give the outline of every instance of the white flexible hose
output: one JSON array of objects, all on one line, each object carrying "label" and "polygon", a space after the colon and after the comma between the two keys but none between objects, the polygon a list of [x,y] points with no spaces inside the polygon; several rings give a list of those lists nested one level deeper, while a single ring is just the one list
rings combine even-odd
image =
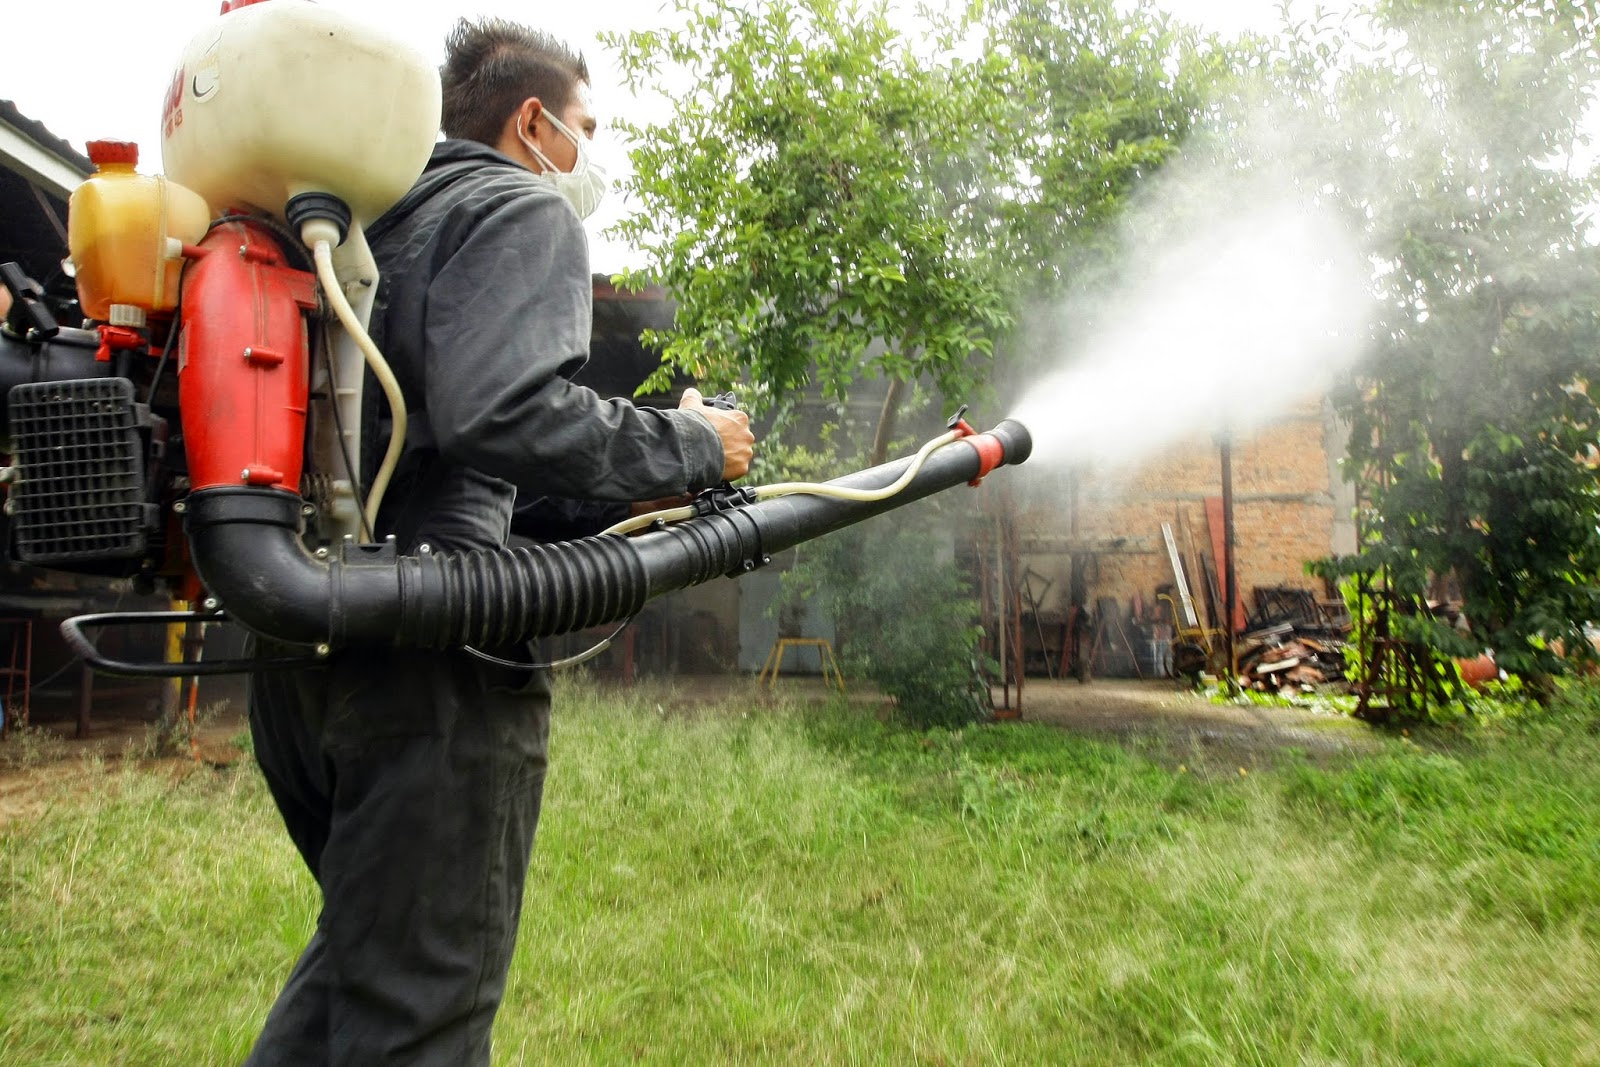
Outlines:
[{"label": "white flexible hose", "polygon": [[[364,516],[368,531],[375,531],[377,515],[389,482],[397,466],[406,436],[407,418],[405,403],[398,381],[380,351],[360,323],[343,292],[334,270],[331,245],[327,240],[317,239],[313,247],[313,255],[319,280],[327,298],[342,326],[356,343],[383,391],[391,412],[391,434],[383,460],[367,495]],[[359,481],[358,472],[350,472],[352,481]]]},{"label": "white flexible hose", "polygon": [[[873,490],[860,489],[823,483],[805,482],[780,483],[755,488],[756,499],[761,500],[796,494],[815,495],[860,502],[878,501],[899,493],[910,483],[933,452],[964,436],[961,430],[951,430],[923,444],[901,476],[889,485]],[[625,535],[661,522],[670,523],[694,518],[699,512],[692,506],[683,506],[632,517],[607,529],[602,533]]]},{"label": "white flexible hose", "polygon": [[756,488],[757,499],[765,499],[801,493],[861,502],[869,502],[885,499],[902,491],[916,475],[932,452],[964,436],[960,430],[951,430],[925,443],[916,454],[912,462],[897,480],[889,485],[873,490],[858,489],[821,483],[792,482]]},{"label": "white flexible hose", "polygon": [[603,531],[603,534],[626,535],[659,522],[669,523],[682,521],[695,517],[696,509],[691,506],[683,506],[653,512],[628,518]]}]

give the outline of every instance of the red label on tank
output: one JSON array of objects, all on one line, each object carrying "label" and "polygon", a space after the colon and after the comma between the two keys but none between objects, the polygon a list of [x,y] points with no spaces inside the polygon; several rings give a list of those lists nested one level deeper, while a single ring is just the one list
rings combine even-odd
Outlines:
[{"label": "red label on tank", "polygon": [[182,125],[183,118],[182,105],[182,98],[186,80],[186,72],[181,66],[175,73],[164,100],[162,118],[164,138],[170,138],[175,130]]}]

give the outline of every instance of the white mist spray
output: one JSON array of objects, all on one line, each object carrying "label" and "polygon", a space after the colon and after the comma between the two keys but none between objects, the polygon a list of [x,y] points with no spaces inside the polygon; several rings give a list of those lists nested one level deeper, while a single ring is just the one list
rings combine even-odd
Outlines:
[{"label": "white mist spray", "polygon": [[[1371,265],[1352,232],[1331,211],[1295,195],[1295,182],[1263,176],[1242,184],[1236,173],[1227,182],[1190,174],[1162,184],[1129,218],[1125,251],[1135,266],[1118,290],[1096,301],[1093,324],[1054,361],[1056,369],[1026,389],[1014,413],[1034,433],[1034,463],[1132,464],[1207,432],[1249,430],[1329,386],[1334,376],[1361,356],[1371,303]],[[1186,219],[1174,237],[1173,208],[1180,201]]]}]

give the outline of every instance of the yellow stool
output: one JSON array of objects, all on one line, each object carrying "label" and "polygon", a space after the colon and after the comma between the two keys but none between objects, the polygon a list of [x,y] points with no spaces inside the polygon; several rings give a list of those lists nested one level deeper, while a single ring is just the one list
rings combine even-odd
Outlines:
[{"label": "yellow stool", "polygon": [[817,649],[823,680],[827,682],[830,668],[833,676],[833,682],[840,691],[844,691],[844,682],[829,641],[823,638],[779,638],[775,643],[758,677],[758,684],[770,686],[775,684],[786,651],[792,647],[812,647]]}]

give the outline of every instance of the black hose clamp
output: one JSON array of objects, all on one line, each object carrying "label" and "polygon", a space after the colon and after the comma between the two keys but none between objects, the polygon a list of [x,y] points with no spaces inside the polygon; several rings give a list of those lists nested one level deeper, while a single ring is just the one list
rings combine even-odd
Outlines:
[{"label": "black hose clamp", "polygon": [[758,500],[757,491],[754,487],[734,487],[725,483],[723,485],[703,491],[691,503],[698,516],[703,517],[744,507],[754,503]]}]

